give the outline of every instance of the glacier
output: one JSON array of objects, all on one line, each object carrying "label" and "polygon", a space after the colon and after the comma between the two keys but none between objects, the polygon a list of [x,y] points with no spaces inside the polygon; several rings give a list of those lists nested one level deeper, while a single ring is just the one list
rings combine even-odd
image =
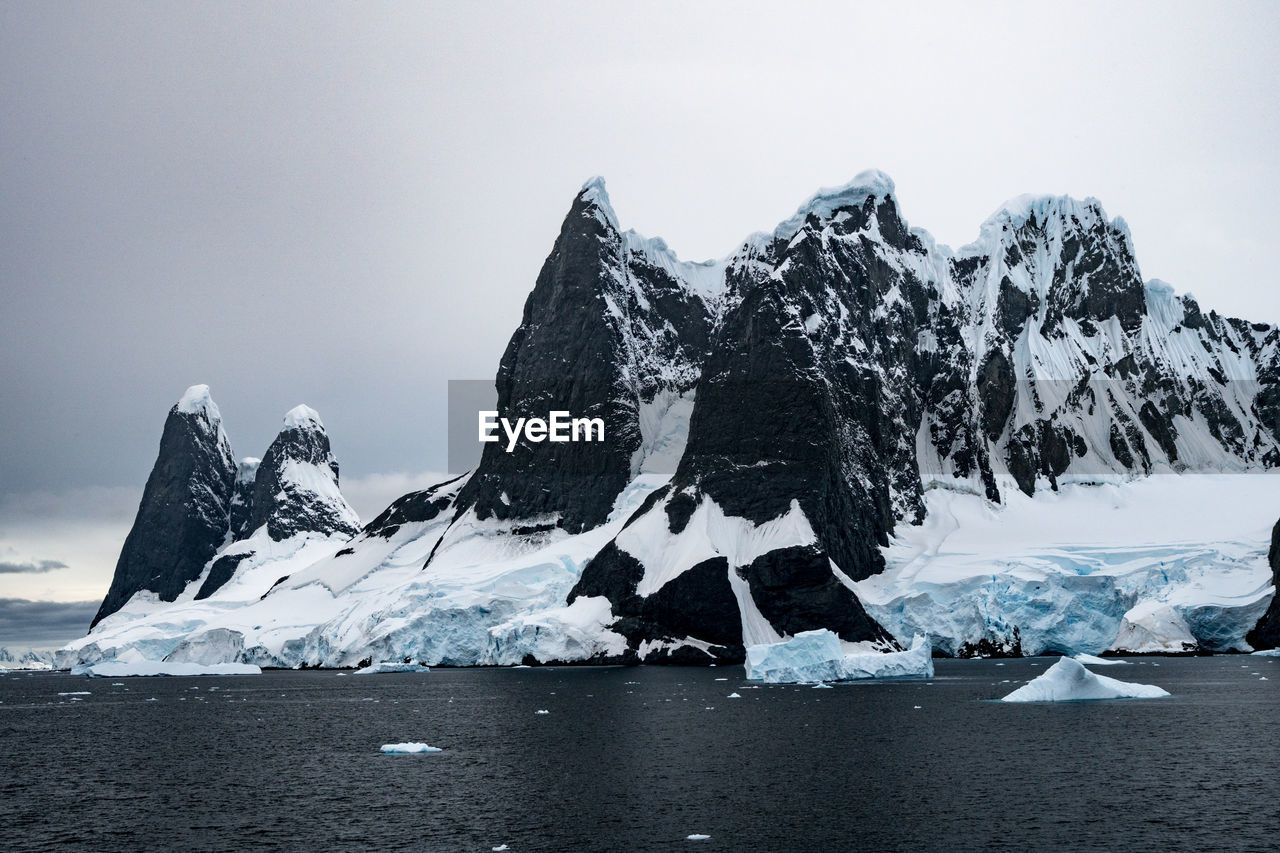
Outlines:
[{"label": "glacier", "polygon": [[854,585],[867,611],[898,638],[929,632],[937,652],[962,656],[980,651],[1020,655],[1176,652],[1200,648],[1216,651],[1249,651],[1244,635],[1256,625],[1274,593],[1266,556],[1276,507],[1280,502],[1280,479],[1275,474],[1154,476],[1093,485],[1073,484],[1027,496],[1012,490],[1004,505],[994,505],[978,495],[937,488],[926,493],[927,517],[921,526],[901,526],[886,550],[886,571]]}]

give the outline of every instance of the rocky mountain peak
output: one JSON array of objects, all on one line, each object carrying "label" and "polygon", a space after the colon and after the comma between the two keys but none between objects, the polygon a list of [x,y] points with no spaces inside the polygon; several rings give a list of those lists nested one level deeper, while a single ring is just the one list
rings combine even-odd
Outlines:
[{"label": "rocky mountain peak", "polygon": [[354,535],[359,530],[358,517],[339,492],[339,465],[331,449],[329,438],[318,413],[306,406],[298,406],[286,414],[281,430],[256,468],[254,476],[247,531],[252,533],[266,524],[270,538],[279,541],[302,532]]},{"label": "rocky mountain peak", "polygon": [[1134,331],[1141,325],[1146,303],[1144,287],[1134,253],[1130,232],[1122,218],[1109,219],[1098,199],[1077,200],[1068,196],[1026,196],[1009,200],[982,224],[979,240],[957,251],[955,269],[961,288],[969,292],[979,314],[994,317],[997,328],[1012,336],[1030,321],[1044,334],[1060,334],[1064,318],[1091,325],[1117,319],[1124,331]]},{"label": "rocky mountain peak", "polygon": [[459,514],[473,510],[479,519],[537,519],[539,524],[577,532],[604,522],[616,496],[642,464],[643,412],[656,399],[688,393],[696,382],[709,345],[714,297],[722,288],[723,268],[714,264],[685,264],[660,241],[621,231],[601,179],[591,179],[576,196],[526,303],[521,325],[511,337],[497,373],[498,408],[504,418],[546,417],[551,409],[605,421],[605,442],[523,444],[510,452],[496,444],[486,445],[480,464],[458,497]]},{"label": "rocky mountain peak", "polygon": [[173,601],[192,580],[196,579],[226,538],[236,467],[220,414],[205,385],[192,386],[169,411],[162,434],[158,456],[147,481],[135,521],[119,557],[112,583],[92,624],[115,612],[140,590],[152,591],[165,601]]},{"label": "rocky mountain peak", "polygon": [[607,192],[604,177],[594,176],[583,184],[575,201],[570,217],[575,213],[590,216],[616,233],[621,232],[618,219]]}]

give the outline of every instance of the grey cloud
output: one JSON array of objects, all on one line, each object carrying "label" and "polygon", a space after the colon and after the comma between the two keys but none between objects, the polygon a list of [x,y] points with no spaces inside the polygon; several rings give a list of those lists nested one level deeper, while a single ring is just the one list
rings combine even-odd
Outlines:
[{"label": "grey cloud", "polygon": [[28,646],[38,648],[61,645],[84,635],[99,605],[98,601],[61,602],[8,598],[0,598],[0,646]]},{"label": "grey cloud", "polygon": [[57,560],[41,560],[25,562],[0,561],[0,574],[27,574],[44,573],[58,569],[65,569],[70,567],[66,564]]}]

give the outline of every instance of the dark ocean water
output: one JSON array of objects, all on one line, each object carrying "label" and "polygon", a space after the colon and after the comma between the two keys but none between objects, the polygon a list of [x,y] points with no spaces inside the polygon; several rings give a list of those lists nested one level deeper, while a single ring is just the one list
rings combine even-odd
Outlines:
[{"label": "dark ocean water", "polygon": [[[0,676],[0,848],[7,850],[367,850],[486,851],[505,843],[510,851],[760,850],[765,851],[1062,849],[1181,850],[1280,849],[1280,658],[1162,659],[1094,670],[1127,680],[1159,684],[1175,695],[1171,699],[1017,706],[991,702],[1042,671],[1052,660],[939,661],[934,681],[859,683],[818,690],[805,686],[751,686],[739,668],[576,668],[437,670],[425,675],[340,676],[332,672],[277,672],[245,677],[90,679],[58,674]],[[384,756],[380,744],[423,740],[446,751],[426,756]]]}]

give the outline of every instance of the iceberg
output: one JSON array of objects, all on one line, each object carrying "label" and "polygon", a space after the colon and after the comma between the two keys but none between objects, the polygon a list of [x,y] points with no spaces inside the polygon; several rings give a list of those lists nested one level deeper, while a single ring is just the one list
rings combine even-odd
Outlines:
[{"label": "iceberg", "polygon": [[1082,664],[1111,666],[1109,665],[1125,665],[1130,663],[1124,660],[1102,658],[1087,654],[1081,653],[1073,656],[1074,659]]},{"label": "iceberg", "polygon": [[380,747],[381,753],[392,754],[422,754],[443,752],[441,748],[428,745],[429,744],[418,742],[405,742],[403,743],[385,744]]},{"label": "iceberg", "polygon": [[1004,697],[1001,702],[1059,702],[1093,700],[1137,698],[1158,698],[1170,696],[1168,692],[1158,686],[1125,682],[1092,673],[1077,660],[1064,657],[1038,677]]},{"label": "iceberg", "polygon": [[355,674],[403,673],[430,673],[430,668],[424,665],[416,663],[388,662],[378,662],[357,670]]},{"label": "iceberg", "polygon": [[849,650],[836,634],[825,629],[799,633],[783,642],[751,645],[746,648],[746,677],[750,680],[771,683],[802,683],[847,680],[903,677],[933,677],[932,645],[926,636],[915,635],[910,650],[901,652],[882,652],[871,649],[868,644],[846,644],[855,650]]},{"label": "iceberg", "polygon": [[179,663],[193,663],[209,665],[235,661],[244,649],[244,633],[226,628],[215,628],[189,635],[180,641],[164,659],[168,662]]},{"label": "iceberg", "polygon": [[91,664],[80,664],[71,669],[71,675],[83,675],[91,677],[172,676],[252,675],[261,674],[261,668],[255,665],[248,664],[226,663],[207,665],[183,662],[166,662],[142,660],[131,662],[109,660]]},{"label": "iceberg", "polygon": [[1252,656],[1273,657],[1280,657],[1280,648],[1273,648],[1275,649],[1261,650],[1252,652]]}]

